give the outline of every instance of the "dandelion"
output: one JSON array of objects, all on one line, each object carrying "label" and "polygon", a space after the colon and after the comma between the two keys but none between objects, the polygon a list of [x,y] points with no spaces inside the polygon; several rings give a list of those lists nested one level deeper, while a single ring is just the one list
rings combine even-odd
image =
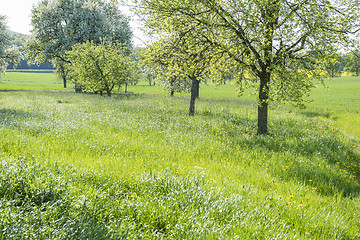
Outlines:
[{"label": "dandelion", "polygon": [[225,198],[225,201],[228,201],[229,199],[230,198]]},{"label": "dandelion", "polygon": [[166,224],[166,229],[168,229],[172,226],[169,224],[167,226]]}]

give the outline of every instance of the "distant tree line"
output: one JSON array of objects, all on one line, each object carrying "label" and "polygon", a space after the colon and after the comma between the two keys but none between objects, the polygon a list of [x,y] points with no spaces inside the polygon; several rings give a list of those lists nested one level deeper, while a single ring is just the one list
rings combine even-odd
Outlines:
[{"label": "distant tree line", "polygon": [[[28,65],[28,60],[22,58],[19,63],[15,66],[11,63],[10,62],[6,69],[14,69],[16,66],[16,69],[20,69],[27,70],[32,69],[37,70],[46,70],[48,69],[55,70],[55,67],[49,62]],[[18,48],[22,55],[24,55],[24,45],[25,47],[27,41],[30,39],[30,35],[23,34],[10,31],[9,38],[10,43],[12,46],[16,46]]]}]

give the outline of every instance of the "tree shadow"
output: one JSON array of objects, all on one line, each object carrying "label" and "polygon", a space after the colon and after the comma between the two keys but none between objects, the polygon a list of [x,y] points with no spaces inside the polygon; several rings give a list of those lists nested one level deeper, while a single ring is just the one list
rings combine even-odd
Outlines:
[{"label": "tree shadow", "polygon": [[311,111],[303,111],[301,112],[300,112],[303,116],[311,118],[315,118],[319,117],[327,119],[332,119],[336,120],[338,118],[333,116],[332,117],[331,113],[327,112]]},{"label": "tree shadow", "polygon": [[0,110],[0,126],[14,128],[22,128],[23,124],[23,122],[28,120],[32,118],[36,118],[38,119],[42,117],[37,114],[32,113],[34,112],[23,111],[25,110],[12,109],[8,109],[4,108]]},{"label": "tree shadow", "polygon": [[270,171],[274,177],[278,177],[285,181],[293,181],[303,183],[312,187],[313,190],[323,195],[330,195],[341,194],[345,196],[352,196],[360,194],[360,156],[355,147],[360,145],[358,141],[346,138],[343,133],[336,129],[330,124],[324,123],[310,118],[309,121],[303,122],[294,119],[284,120],[273,120],[269,127],[269,134],[266,136],[256,136],[256,121],[254,120],[232,116],[228,114],[223,119],[217,134],[224,134],[232,141],[239,145],[254,151],[261,149],[262,153],[267,156],[279,156],[276,163],[270,161],[263,163]]},{"label": "tree shadow", "polygon": [[3,93],[10,92],[28,92],[31,90],[21,89],[0,89],[0,92],[5,92]]}]

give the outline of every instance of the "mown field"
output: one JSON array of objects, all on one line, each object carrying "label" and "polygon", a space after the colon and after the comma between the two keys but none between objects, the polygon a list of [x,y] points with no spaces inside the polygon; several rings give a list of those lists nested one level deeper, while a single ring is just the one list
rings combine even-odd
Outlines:
[{"label": "mown field", "polygon": [[196,104],[196,117],[187,117],[189,95],[184,93],[171,97],[159,87],[141,84],[129,87],[129,93],[119,92],[110,98],[89,94],[75,94],[71,88],[64,90],[60,81],[52,73],[26,73],[10,72],[1,78],[0,92],[0,239],[360,239],[360,112],[360,78],[352,77],[334,78],[327,82],[328,91],[321,87],[313,90],[307,108],[302,110],[289,106],[271,106],[269,120],[269,136],[256,137],[256,97],[247,94],[239,99],[235,94],[235,87],[229,84],[215,88],[209,84],[201,86],[199,99]]}]

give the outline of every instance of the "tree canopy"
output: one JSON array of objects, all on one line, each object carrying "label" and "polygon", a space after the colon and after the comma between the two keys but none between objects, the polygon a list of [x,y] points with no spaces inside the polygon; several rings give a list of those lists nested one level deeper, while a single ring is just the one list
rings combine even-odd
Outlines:
[{"label": "tree canopy", "polygon": [[6,17],[1,15],[0,16],[0,73],[5,71],[9,63],[11,63],[15,66],[19,63],[21,59],[21,55],[18,48],[16,46],[12,46],[11,43],[10,38],[10,34],[6,24]]},{"label": "tree canopy", "polygon": [[358,76],[360,75],[360,52],[359,50],[355,50],[347,55],[346,60],[346,70],[351,72]]},{"label": "tree canopy", "polygon": [[158,78],[162,80],[171,91],[181,91],[189,89],[191,93],[189,112],[190,117],[195,114],[195,101],[199,96],[199,87],[200,81],[206,77],[213,58],[214,49],[213,49],[211,44],[206,44],[198,45],[194,38],[188,39],[184,37],[181,37],[176,34],[166,39],[160,40],[154,43],[143,52],[144,62],[148,65],[155,65],[158,69]]},{"label": "tree canopy", "polygon": [[128,20],[115,5],[103,0],[43,0],[32,8],[32,37],[25,48],[27,57],[33,62],[38,63],[48,61],[53,61],[58,68],[65,62],[64,55],[66,51],[71,50],[72,46],[90,41],[98,44],[105,39],[110,42],[118,42],[129,48],[132,46],[132,32]]},{"label": "tree canopy", "polygon": [[74,45],[71,51],[67,51],[65,56],[67,60],[72,62],[68,69],[70,78],[75,78],[77,83],[81,85],[86,90],[101,94],[105,91],[109,97],[113,89],[117,86],[119,87],[129,81],[134,75],[134,67],[129,58],[128,54],[126,53],[127,49],[121,45],[103,42],[96,44],[93,42],[87,41],[86,43]]},{"label": "tree canopy", "polygon": [[[182,38],[192,39],[188,45],[195,41],[200,45],[212,45],[215,50],[211,53],[227,64],[213,64],[213,72],[224,72],[228,66],[239,69],[238,73],[246,71],[248,77],[253,76],[258,82],[258,134],[267,134],[268,110],[269,100],[287,101],[297,104],[304,102],[304,97],[314,85],[314,79],[322,79],[325,75],[323,70],[325,60],[332,57],[340,45],[347,48],[351,43],[350,33],[355,34],[359,26],[359,1],[325,0],[304,0],[300,1],[276,0],[184,0],[135,0],[137,14],[141,15],[148,32],[160,38],[168,38],[176,35]],[[238,76],[243,81],[247,79],[244,75]],[[220,71],[214,68],[225,68]]]}]

